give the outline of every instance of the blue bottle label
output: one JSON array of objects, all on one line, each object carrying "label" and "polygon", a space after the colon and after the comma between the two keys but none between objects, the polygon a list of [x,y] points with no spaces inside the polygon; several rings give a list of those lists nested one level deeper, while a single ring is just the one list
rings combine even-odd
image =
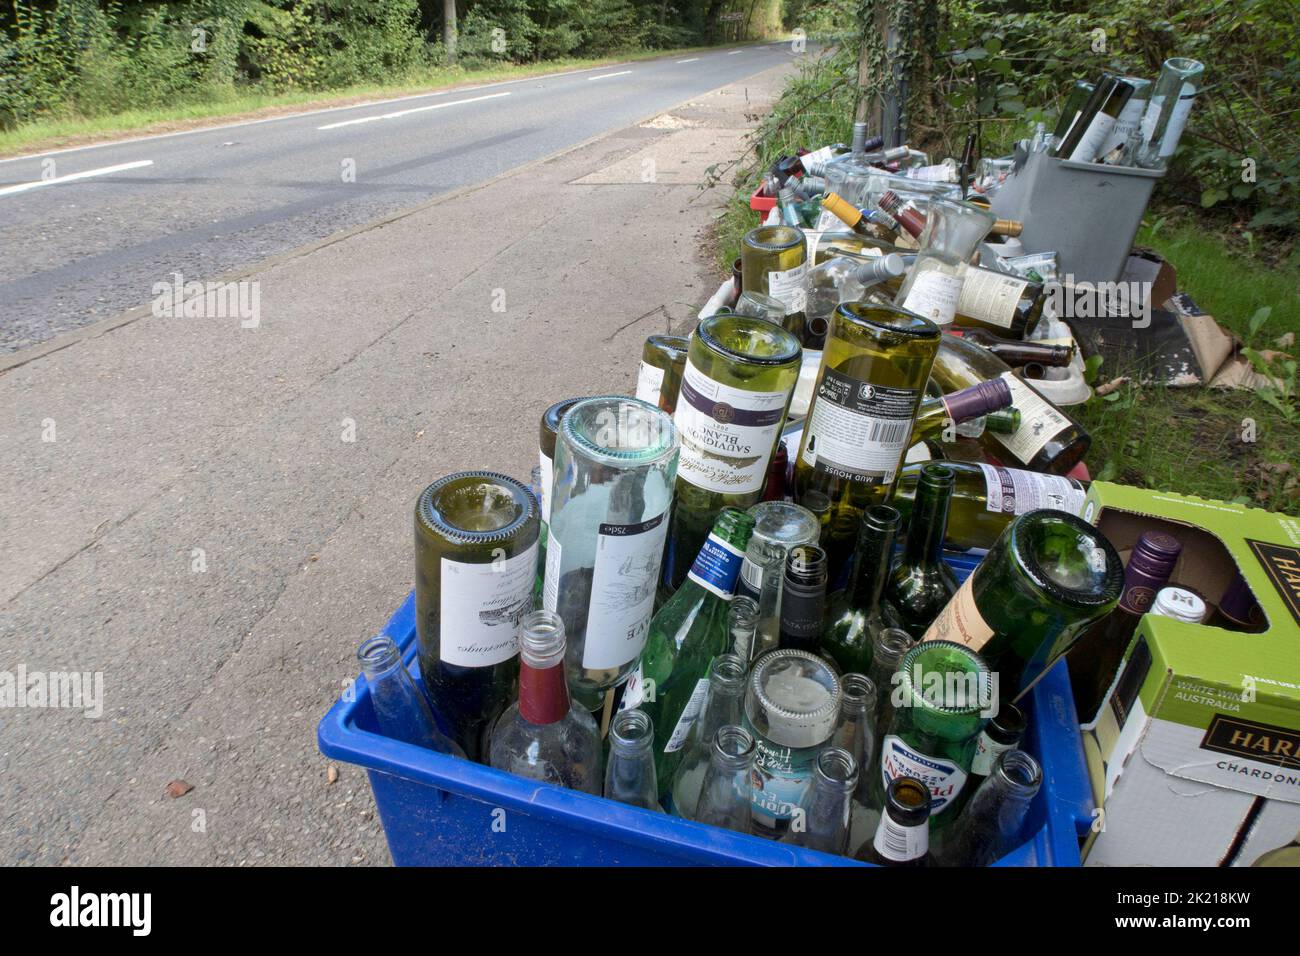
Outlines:
[{"label": "blue bottle label", "polygon": [[724,600],[731,601],[744,559],[744,553],[711,532],[700,550],[687,577]]},{"label": "blue bottle label", "polygon": [[936,816],[950,807],[963,788],[968,775],[960,765],[949,759],[927,755],[910,747],[902,738],[896,735],[887,735],[883,740],[881,767],[883,784],[886,790],[893,779],[903,776],[915,777],[927,785],[931,793],[931,817]]}]

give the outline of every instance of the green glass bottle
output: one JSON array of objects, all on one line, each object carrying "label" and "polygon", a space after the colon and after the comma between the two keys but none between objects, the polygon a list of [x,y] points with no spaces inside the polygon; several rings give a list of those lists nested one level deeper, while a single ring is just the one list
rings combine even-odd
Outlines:
[{"label": "green glass bottle", "polygon": [[518,645],[522,618],[531,610],[538,546],[538,505],[532,493],[515,479],[500,474],[480,471],[451,474],[431,484],[419,497],[415,506],[416,606],[420,664],[426,692],[435,711],[448,720],[456,740],[471,759],[482,761],[486,751],[485,732],[513,697],[518,676]]},{"label": "green glass bottle", "polygon": [[955,577],[942,556],[945,529],[954,480],[954,472],[943,464],[927,463],[922,470],[903,555],[893,571],[887,589],[891,603],[902,620],[902,627],[919,639],[946,605],[958,587]]},{"label": "green glass bottle", "polygon": [[654,405],[671,414],[675,409],[690,340],[681,336],[655,334],[648,336],[644,344],[638,375],[635,397]]},{"label": "green glass bottle", "polygon": [[822,648],[844,673],[857,672],[868,674],[871,668],[875,635],[878,631],[896,625],[896,614],[882,599],[889,575],[891,557],[901,518],[898,511],[887,505],[876,505],[865,509],[861,521],[850,587],[831,595],[827,618],[829,622],[822,641]]},{"label": "green glass bottle", "polygon": [[737,315],[716,315],[703,319],[693,334],[674,418],[682,442],[668,542],[663,562],[661,602],[681,584],[720,510],[725,506],[746,509],[760,500],[801,364],[802,350],[797,339],[780,327],[761,319]]},{"label": "green glass bottle", "polygon": [[[991,548],[1003,531],[1017,515],[1045,507],[1075,514],[1081,513],[1088,485],[1075,479],[980,463],[944,461],[954,474],[954,487],[946,529],[946,546],[955,550]],[[891,502],[905,518],[910,515],[924,461],[905,465],[902,469]]]},{"label": "green glass bottle", "polygon": [[1038,510],[1016,517],[925,634],[922,643],[955,641],[980,653],[996,675],[1000,695],[1006,700],[1017,700],[1076,642],[1090,623],[1111,612],[1122,592],[1124,567],[1119,555],[1100,531],[1078,517],[1056,510]]},{"label": "green glass bottle", "polygon": [[714,657],[729,650],[728,610],[755,519],[737,508],[726,507],[721,511],[683,584],[654,616],[638,668],[629,680],[621,708],[642,707],[654,723],[656,771],[662,798],[670,788],[689,730],[702,709],[708,685],[708,670]]},{"label": "green glass bottle", "polygon": [[987,664],[975,652],[962,645],[946,641],[930,641],[915,645],[904,657],[888,693],[892,696],[893,714],[881,740],[881,760],[873,778],[870,805],[878,811],[885,803],[885,794],[892,781],[902,777],[915,777],[927,785],[931,795],[931,835],[938,834],[955,818],[951,812],[968,780],[979,736],[996,705],[996,693]]},{"label": "green glass bottle", "polygon": [[833,581],[848,559],[864,508],[886,501],[909,443],[912,427],[941,338],[940,328],[928,320],[898,307],[849,302],[840,304],[834,314],[795,466],[795,499],[803,505],[811,492],[827,495],[831,503],[823,529],[822,545],[830,555]]},{"label": "green glass bottle", "polygon": [[769,295],[785,303],[786,313],[784,328],[796,335],[804,328],[805,308],[804,277],[807,270],[808,256],[803,231],[795,226],[784,225],[759,226],[749,231],[742,240],[742,291],[755,291]]}]

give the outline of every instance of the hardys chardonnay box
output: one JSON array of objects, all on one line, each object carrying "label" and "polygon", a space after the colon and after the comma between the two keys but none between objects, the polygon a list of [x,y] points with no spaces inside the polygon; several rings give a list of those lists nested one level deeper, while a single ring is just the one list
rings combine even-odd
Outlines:
[{"label": "hardys chardonnay box", "polygon": [[1142,618],[1098,716],[1083,728],[1083,738],[1099,810],[1085,848],[1085,865],[1249,865],[1263,853],[1291,842],[1300,830],[1300,519],[1237,505],[1101,482],[1091,484],[1083,513],[1124,554],[1145,530],[1159,530],[1180,539],[1183,551],[1170,583],[1201,594],[1208,608],[1204,623],[1195,624],[1149,613]]}]

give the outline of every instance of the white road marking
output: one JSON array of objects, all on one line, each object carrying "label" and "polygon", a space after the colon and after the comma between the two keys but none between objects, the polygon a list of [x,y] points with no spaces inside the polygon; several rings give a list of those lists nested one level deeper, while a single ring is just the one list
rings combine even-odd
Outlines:
[{"label": "white road marking", "polygon": [[93,177],[107,175],[132,169],[153,165],[153,160],[143,160],[85,171],[77,173],[0,188],[0,196],[22,192],[42,187],[61,184]]},{"label": "white road marking", "polygon": [[727,56],[728,55],[736,55],[742,52],[745,52],[742,50],[735,50],[728,52]]},{"label": "white road marking", "polygon": [[317,127],[318,130],[329,130],[362,123],[397,118],[412,114],[503,97],[511,95],[510,91],[498,93],[460,100],[436,103],[431,105],[349,120]]},{"label": "white road marking", "polygon": [[588,81],[596,80],[630,74],[632,70],[626,70],[617,72],[598,75],[597,76],[587,77]]},{"label": "white road marking", "polygon": [[677,61],[676,60],[677,64],[683,64],[687,63],[696,62],[701,58],[698,57],[694,57],[690,58]]}]

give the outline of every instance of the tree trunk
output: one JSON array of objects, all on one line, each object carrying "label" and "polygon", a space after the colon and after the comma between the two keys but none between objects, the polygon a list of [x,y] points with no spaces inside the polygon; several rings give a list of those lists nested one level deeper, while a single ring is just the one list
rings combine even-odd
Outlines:
[{"label": "tree trunk", "polygon": [[457,23],[456,0],[444,0],[443,8],[444,12],[443,37],[445,54],[448,64],[455,64],[457,57]]}]

